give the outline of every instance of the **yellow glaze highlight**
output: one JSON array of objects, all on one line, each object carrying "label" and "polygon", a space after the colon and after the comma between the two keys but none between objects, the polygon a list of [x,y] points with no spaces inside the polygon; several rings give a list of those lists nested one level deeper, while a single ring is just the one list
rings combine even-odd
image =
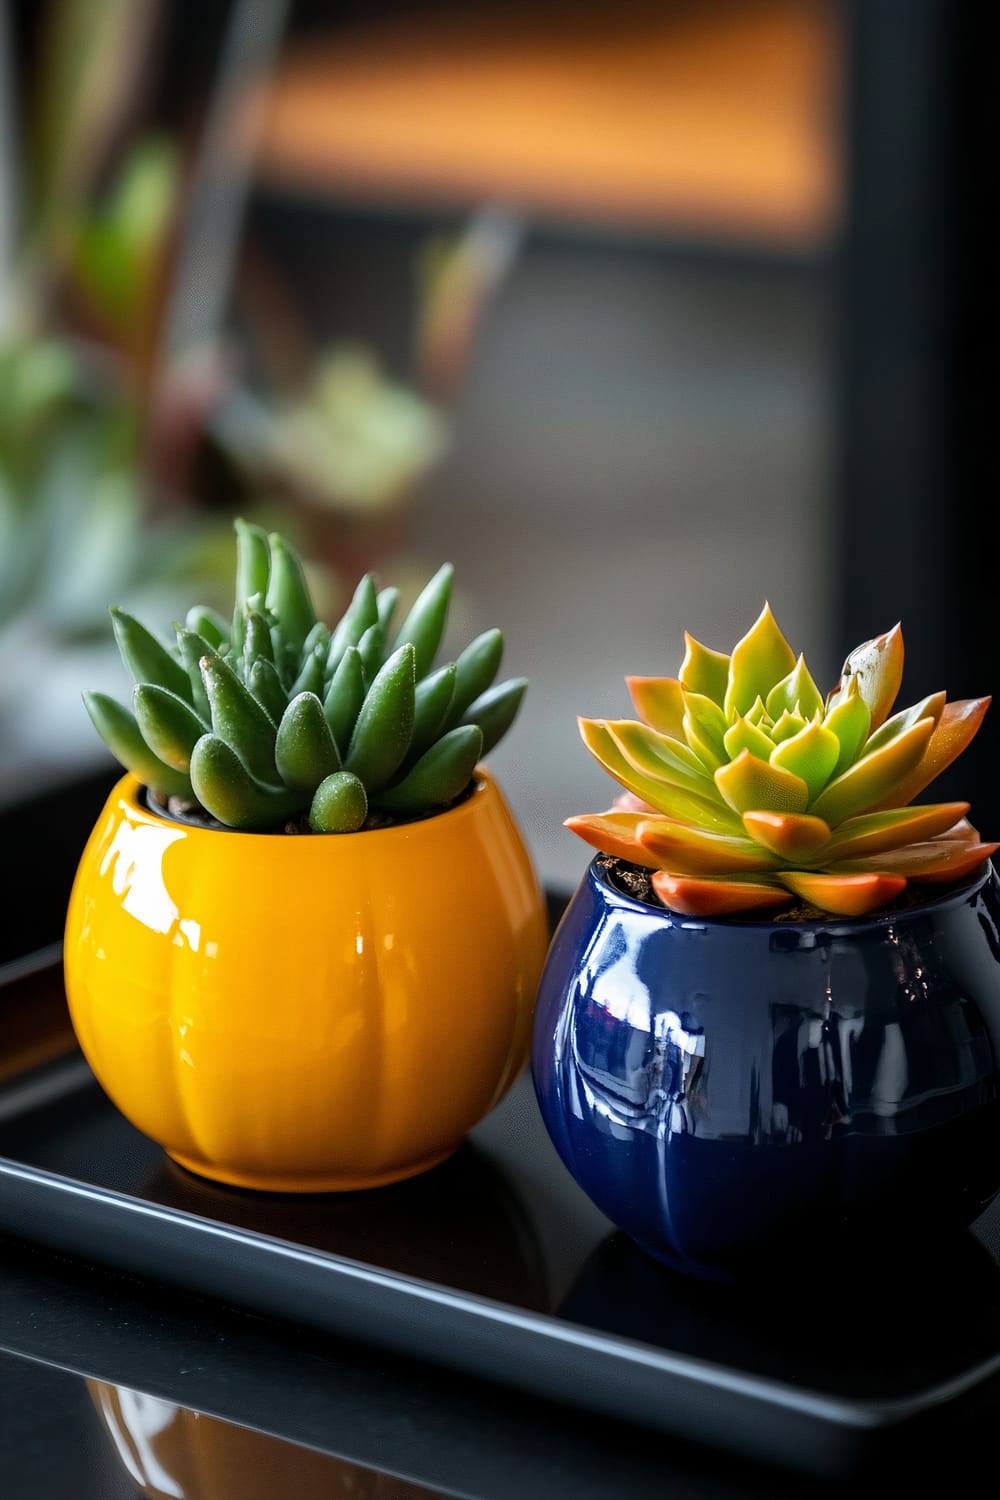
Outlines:
[{"label": "yellow glaze highlight", "polygon": [[311,1192],[372,1187],[413,1175],[445,1159],[506,1092],[527,1061],[535,993],[547,944],[545,904],[528,851],[497,783],[481,768],[471,797],[446,813],[406,825],[345,835],[247,834],[193,827],[148,813],[136,778],[126,775],[114,788],[83,852],[71,892],[65,929],[64,968],[70,1014],[81,1048],[106,1093],[126,1117],[185,1167],[218,1181],[261,1190]]}]

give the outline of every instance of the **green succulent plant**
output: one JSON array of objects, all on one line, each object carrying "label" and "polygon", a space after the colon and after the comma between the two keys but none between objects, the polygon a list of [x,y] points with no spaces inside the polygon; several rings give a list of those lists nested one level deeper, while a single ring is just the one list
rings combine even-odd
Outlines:
[{"label": "green succulent plant", "polygon": [[316,833],[350,832],[379,822],[423,816],[450,806],[469,787],[477,762],[506,734],[520,706],[527,683],[523,677],[495,683],[503,649],[502,632],[492,628],[475,637],[455,659],[435,668],[451,601],[453,567],[447,562],[426,583],[397,628],[393,623],[400,597],[397,587],[378,588],[373,572],[362,576],[342,617],[332,629],[317,619],[301,558],[287,539],[238,517],[235,600],[231,622],[211,607],[191,607],[170,648],[121,608],[111,611],[117,646],[135,684],[130,708],[102,692],[83,694],[91,720],[114,755],[161,802],[191,802],[231,829],[265,831],[291,824]]},{"label": "green succulent plant", "polygon": [[904,650],[900,625],[851,651],[838,682],[824,700],[800,655],[793,653],[767,604],[730,656],[708,649],[686,633],[686,652],[677,678],[630,677],[626,680],[639,720],[578,720],[589,753],[626,789],[607,812],[570,817],[565,825],[594,847],[651,872],[651,886],[664,905],[686,915],[718,915],[803,902],[821,911],[853,916],[879,909],[899,896],[908,883],[950,882],[971,873],[995,852],[999,844],[982,842],[967,818],[968,802],[908,805],[971,743],[991,698],[949,702],[941,691],[889,717],[902,681]]}]

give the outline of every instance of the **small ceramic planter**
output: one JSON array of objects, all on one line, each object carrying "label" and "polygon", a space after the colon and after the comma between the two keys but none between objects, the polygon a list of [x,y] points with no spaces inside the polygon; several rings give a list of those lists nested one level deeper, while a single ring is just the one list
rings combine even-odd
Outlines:
[{"label": "small ceramic planter", "polygon": [[343,835],[253,834],[191,826],[149,812],[137,779],[126,774],[112,792],[81,857],[69,903],[63,947],[70,1016],[82,1049],[106,1093],[126,1117],[184,1167],[219,1182],[265,1190],[311,1192],[372,1187],[414,1175],[451,1155],[471,1128],[500,1100],[528,1059],[533,1001],[548,938],[544,901],[527,849],[498,785],[480,768],[471,795],[444,813],[407,824]]},{"label": "small ceramic planter", "polygon": [[989,862],[977,876],[921,904],[888,914],[798,922],[683,917],[624,893],[603,856],[593,859],[557,930],[543,973],[535,1019],[532,1072],[544,1121],[566,1166],[598,1207],[649,1254],[681,1271],[727,1280],[810,1256],[819,1270],[844,1239],[873,1254],[872,1236],[968,1227],[1000,1189],[1000,883]]}]

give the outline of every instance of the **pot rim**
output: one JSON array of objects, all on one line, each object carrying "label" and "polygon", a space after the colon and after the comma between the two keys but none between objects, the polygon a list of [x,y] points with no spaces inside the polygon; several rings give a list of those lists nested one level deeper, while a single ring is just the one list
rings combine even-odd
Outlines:
[{"label": "pot rim", "polygon": [[755,918],[739,914],[715,917],[684,915],[665,906],[656,906],[621,890],[610,880],[603,860],[608,857],[597,853],[589,863],[585,877],[598,887],[608,904],[654,920],[663,919],[669,924],[689,929],[715,929],[724,931],[736,928],[766,932],[785,931],[807,933],[823,932],[835,935],[873,930],[917,917],[929,911],[938,912],[963,903],[978,892],[996,873],[991,860],[987,858],[978,872],[938,888],[938,893],[917,904],[892,911],[883,910],[856,917],[846,917],[831,913],[824,917],[782,921],[762,916]]},{"label": "pot rim", "polygon": [[[296,839],[311,842],[333,839],[339,849],[346,849],[354,840],[410,836],[422,825],[431,824],[437,827],[444,818],[458,823],[474,816],[484,797],[502,795],[498,784],[492,774],[481,765],[477,765],[473,773],[473,786],[460,802],[427,816],[385,826],[338,834],[300,834]],[[252,831],[223,827],[211,827],[192,821],[187,821],[150,808],[145,798],[146,784],[132,772],[125,772],[110,790],[109,798],[127,800],[132,810],[158,826],[162,825],[181,831],[189,838],[214,838],[220,836],[237,836],[242,840],[280,840],[283,845],[288,843],[290,837],[282,831]]]}]

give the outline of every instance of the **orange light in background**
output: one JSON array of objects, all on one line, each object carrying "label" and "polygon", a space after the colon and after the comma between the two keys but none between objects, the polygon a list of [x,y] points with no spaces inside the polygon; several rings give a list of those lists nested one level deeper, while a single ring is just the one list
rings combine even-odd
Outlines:
[{"label": "orange light in background", "polygon": [[839,212],[838,31],[829,6],[812,0],[729,1],[687,7],[576,6],[543,18],[492,9],[351,27],[292,49],[274,79],[261,140],[260,172],[265,179],[326,195],[448,207],[499,199],[540,215],[814,249],[829,237]]}]

